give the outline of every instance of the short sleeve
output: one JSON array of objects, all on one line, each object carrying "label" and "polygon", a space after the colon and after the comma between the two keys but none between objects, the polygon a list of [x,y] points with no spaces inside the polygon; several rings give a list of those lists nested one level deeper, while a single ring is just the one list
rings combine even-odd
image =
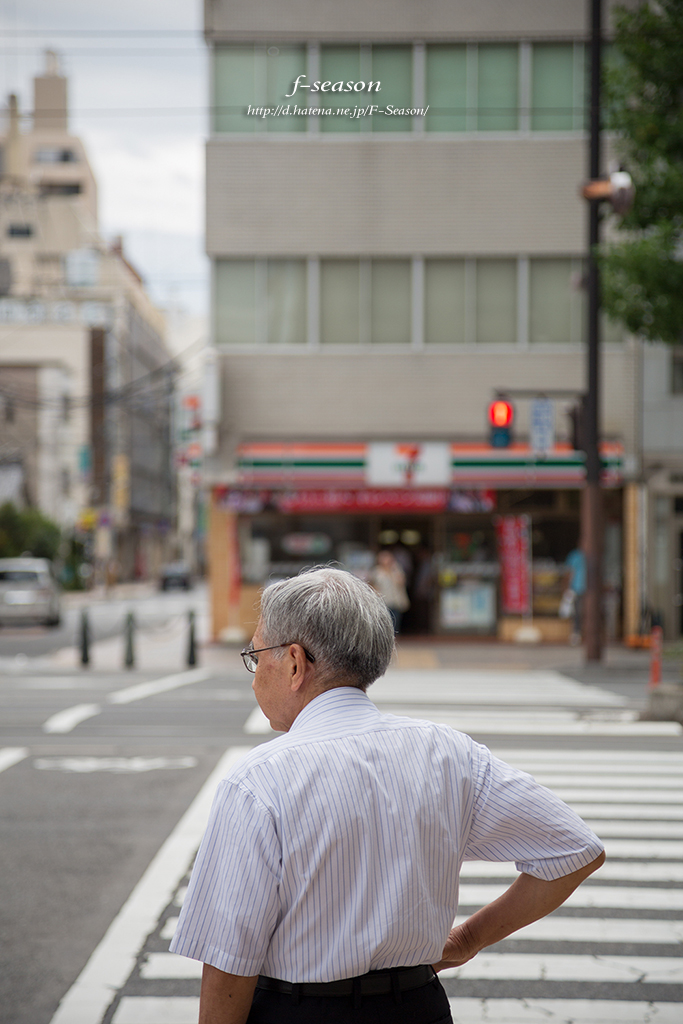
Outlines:
[{"label": "short sleeve", "polygon": [[487,748],[476,745],[479,758],[477,777],[477,790],[465,853],[465,860],[514,861],[518,870],[546,880],[552,880],[562,877],[591,863],[604,849],[603,844],[579,816],[552,792],[539,784],[529,775],[494,757]]},{"label": "short sleeve", "polygon": [[171,951],[209,964],[223,971],[242,976],[253,976],[260,972],[279,915],[280,846],[274,821],[268,810],[252,793],[237,783],[225,779],[220,786],[213,804],[208,826],[195,863]]}]

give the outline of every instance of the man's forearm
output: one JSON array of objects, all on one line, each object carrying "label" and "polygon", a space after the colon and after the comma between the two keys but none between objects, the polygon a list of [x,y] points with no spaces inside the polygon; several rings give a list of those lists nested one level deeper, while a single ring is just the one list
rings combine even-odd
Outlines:
[{"label": "man's forearm", "polygon": [[465,963],[482,949],[504,939],[512,933],[545,916],[561,906],[581,882],[601,866],[605,858],[603,853],[586,867],[553,881],[545,881],[526,874],[520,874],[513,884],[499,898],[475,913],[463,923],[452,930],[445,946],[442,960],[435,967],[436,971]]},{"label": "man's forearm", "polygon": [[199,1024],[245,1024],[249,1015],[258,976],[244,977],[224,972],[204,963],[200,999]]}]

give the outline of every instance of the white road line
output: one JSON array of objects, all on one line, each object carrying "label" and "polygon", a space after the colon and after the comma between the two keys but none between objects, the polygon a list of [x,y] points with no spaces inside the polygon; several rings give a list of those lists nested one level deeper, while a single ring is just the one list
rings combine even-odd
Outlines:
[{"label": "white road line", "polygon": [[160,938],[165,941],[171,941],[175,934],[179,919],[178,917],[170,917],[165,922],[160,932]]},{"label": "white road line", "polygon": [[426,713],[410,715],[405,706],[394,705],[385,709],[393,714],[424,719],[446,725],[465,733],[485,735],[560,736],[591,736],[648,737],[681,736],[683,726],[676,722],[628,721],[616,721],[597,719],[581,719],[571,714],[572,721],[561,714],[549,714],[517,715],[511,714],[490,715],[433,711]]},{"label": "white road line", "polygon": [[569,774],[565,772],[548,773],[539,771],[533,773],[537,781],[550,788],[554,788],[562,786],[583,787],[597,790],[600,793],[604,787],[608,796],[612,788],[621,788],[626,784],[631,790],[644,789],[655,786],[659,789],[674,789],[680,791],[683,782],[683,778],[678,774],[649,774],[643,775],[636,773],[632,775],[620,774],[595,774],[589,775]]},{"label": "white road line", "polygon": [[640,802],[644,804],[667,804],[672,802],[673,794],[656,789],[630,789],[625,786],[612,788],[602,787],[593,790],[582,787],[564,786],[552,787],[557,795],[567,802],[581,802],[585,805],[590,805],[591,802],[608,802],[612,804],[619,804],[624,803],[630,805]]},{"label": "white road line", "polygon": [[[679,861],[668,862],[664,861],[655,862],[634,860],[621,861],[609,860],[600,868],[597,877],[599,882],[610,881],[655,882],[659,883],[676,882],[683,882],[683,863]],[[489,862],[469,861],[463,864],[461,874],[463,880],[495,878],[506,878],[511,881],[515,879],[518,873],[513,864]]]},{"label": "white road line", "polygon": [[[574,891],[565,903],[567,907],[591,909],[660,910],[683,910],[683,889],[657,888],[642,888],[621,886],[610,887],[585,883],[579,889]],[[481,907],[488,904],[500,896],[507,887],[503,885],[475,884],[465,884],[460,887],[459,905]]]},{"label": "white road line", "polygon": [[683,858],[683,842],[657,839],[650,840],[628,839],[611,839],[607,838],[605,842],[607,857],[636,858],[659,860],[674,860],[678,858]]},{"label": "white road line", "polygon": [[243,728],[244,732],[249,735],[266,735],[272,732],[269,722],[258,705],[250,714]]},{"label": "white road line", "polygon": [[[549,999],[476,999],[459,997],[449,999],[454,1024],[681,1024],[681,1002],[659,1003],[636,1001]],[[115,1021],[115,1024],[148,1024],[148,1022],[132,1021]],[[192,1024],[190,1020],[173,1021],[173,1024]]]},{"label": "white road line", "polygon": [[615,816],[614,820],[593,819],[587,815],[584,819],[591,829],[603,838],[610,837],[635,837],[683,839],[683,822],[676,822],[653,820],[644,821],[638,820],[621,820]]},{"label": "white road line", "polygon": [[[234,747],[227,751],[209,777],[189,808],[158,852],[94,952],[76,982],[63,998],[50,1024],[98,1024],[111,1001],[113,993],[123,986],[134,967],[137,954],[168,904],[179,881],[185,873],[201,839],[217,785],[231,767],[249,748]],[[173,1017],[174,1010],[171,1006],[165,1016],[142,1018],[152,1022],[162,1020],[167,1024],[181,1024],[186,1018]],[[194,1016],[191,1021],[196,1024],[197,1002],[192,1001]],[[117,1022],[126,1024],[126,1018],[116,1016]],[[184,1004],[180,1000],[168,1000],[169,1004]]]},{"label": "white road line", "polygon": [[80,723],[101,713],[102,708],[95,704],[79,704],[57,713],[48,719],[42,726],[44,732],[52,734],[65,734],[71,731]]},{"label": "white road line", "polygon": [[149,953],[146,962],[141,966],[140,976],[145,979],[201,979],[203,966],[201,962],[171,953]]},{"label": "white road line", "polygon": [[205,681],[213,675],[211,670],[199,668],[138,684],[110,693],[107,698],[108,702],[114,704],[126,704],[191,684]]},{"label": "white road line", "polygon": [[21,747],[9,747],[0,749],[0,772],[7,770],[27,757],[30,749]]},{"label": "white road line", "polygon": [[604,770],[605,763],[619,771],[623,768],[630,771],[639,770],[642,765],[659,765],[665,770],[674,765],[683,766],[683,754],[676,751],[667,752],[647,751],[630,751],[580,750],[523,748],[497,748],[496,755],[518,766],[524,763],[540,763],[547,764],[557,770],[558,763],[568,770],[585,770],[585,762],[599,766],[599,770]]},{"label": "white road line", "polygon": [[112,1020],[112,1024],[171,1024],[196,1024],[199,1012],[199,999],[184,997],[167,998],[159,997],[125,997],[121,1002]]},{"label": "white road line", "polygon": [[679,957],[648,957],[638,956],[545,954],[489,953],[483,952],[463,966],[445,970],[441,976],[470,980],[511,980],[604,982],[666,984],[679,984],[683,979],[683,959]]},{"label": "white road line", "polygon": [[[587,917],[569,917],[556,913],[515,932],[505,943],[510,943],[516,940],[542,942],[565,942],[586,943],[593,953],[597,943],[612,943],[672,945],[683,946],[683,921]],[[458,916],[456,924],[466,921],[466,916]]]},{"label": "white road line", "polygon": [[574,801],[571,806],[581,817],[594,819],[599,816],[605,819],[621,819],[635,821],[642,821],[643,830],[647,829],[658,821],[665,824],[670,823],[673,830],[681,827],[676,823],[683,819],[683,804],[672,804],[651,806],[644,804],[619,805],[595,803],[582,804]]},{"label": "white road line", "polygon": [[624,706],[627,702],[625,698],[612,692],[578,683],[552,670],[513,671],[509,670],[490,671],[484,670],[478,671],[431,669],[426,680],[424,671],[390,669],[385,676],[374,684],[370,693],[372,699],[383,703],[389,700],[415,704],[432,703],[462,703],[473,705],[489,702],[517,705],[526,702],[536,705],[561,704],[575,704],[585,706]]}]

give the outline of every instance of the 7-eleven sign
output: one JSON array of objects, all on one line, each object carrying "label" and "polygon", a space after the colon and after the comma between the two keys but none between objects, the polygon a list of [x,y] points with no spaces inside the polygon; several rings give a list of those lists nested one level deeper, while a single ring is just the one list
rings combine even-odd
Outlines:
[{"label": "7-eleven sign", "polygon": [[375,442],[369,444],[366,466],[366,482],[368,486],[417,487],[449,486],[452,476],[450,447],[447,443],[439,442],[416,443],[412,442]]}]

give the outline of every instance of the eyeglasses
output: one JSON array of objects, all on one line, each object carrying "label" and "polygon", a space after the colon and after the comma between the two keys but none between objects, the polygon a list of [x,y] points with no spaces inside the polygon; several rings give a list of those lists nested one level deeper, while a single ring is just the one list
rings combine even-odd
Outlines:
[{"label": "eyeglasses", "polygon": [[[293,642],[287,642],[277,645],[255,650],[249,647],[246,648],[240,652],[242,658],[246,669],[251,673],[255,673],[258,662],[256,655],[264,651],[282,648],[290,645]],[[302,648],[307,659],[310,663],[315,663],[315,657],[308,651],[304,648]]]}]

